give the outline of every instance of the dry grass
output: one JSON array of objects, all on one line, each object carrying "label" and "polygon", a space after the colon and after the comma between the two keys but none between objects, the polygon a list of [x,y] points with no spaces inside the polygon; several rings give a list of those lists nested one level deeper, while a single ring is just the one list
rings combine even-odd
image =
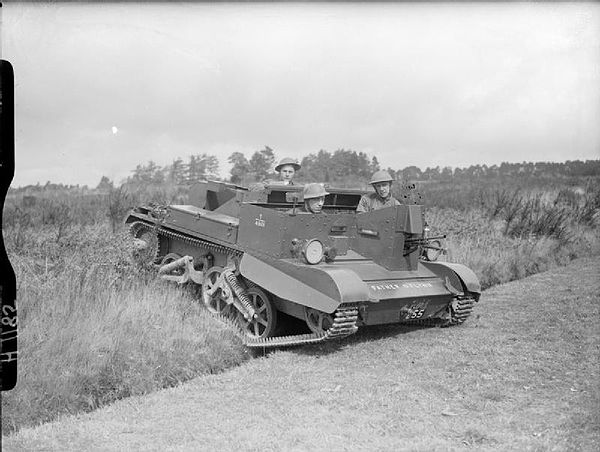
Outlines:
[{"label": "dry grass", "polygon": [[345,340],[272,352],[218,375],[203,376],[175,388],[125,400],[83,416],[66,418],[36,429],[26,429],[4,440],[5,450],[168,450],[273,451],[288,450],[375,451],[490,450],[501,451],[598,450],[600,443],[600,386],[597,379],[600,360],[600,278],[600,259],[577,260],[572,265],[487,290],[469,322],[454,328],[411,328],[396,326],[363,329]]},{"label": "dry grass", "polygon": [[[5,241],[18,281],[17,303],[19,316],[19,377],[17,387],[4,395],[2,425],[5,432],[54,419],[58,414],[88,411],[127,396],[151,392],[203,374],[217,372],[248,359],[246,352],[230,330],[210,318],[200,306],[194,293],[155,280],[155,275],[137,267],[130,258],[128,237],[122,232],[114,233],[109,223],[110,213],[85,215],[86,205],[54,199],[52,206],[65,205],[74,224],[65,222],[48,207],[27,210],[16,204],[10,207],[11,216],[4,229]],[[568,240],[531,234],[521,237],[506,235],[506,220],[500,217],[489,220],[489,211],[483,208],[464,211],[434,208],[428,210],[427,218],[435,233],[449,234],[449,260],[462,263],[473,269],[485,287],[516,279],[565,263],[578,256],[600,253],[595,203],[589,202],[584,213],[592,223],[569,223]],[[119,212],[127,196],[115,197],[115,212]],[[580,202],[579,198],[563,194],[564,204]],[[53,218],[51,224],[42,224],[43,219]]]},{"label": "dry grass", "polygon": [[563,240],[553,237],[529,235],[525,237],[515,237],[505,234],[506,221],[499,219],[489,219],[485,211],[476,209],[465,212],[449,209],[432,208],[427,211],[426,218],[432,229],[431,234],[435,235],[444,233],[448,235],[448,255],[442,259],[463,264],[472,269],[480,279],[483,289],[502,283],[522,278],[566,263],[578,257],[600,254],[600,230],[572,223],[568,228],[569,240]]},{"label": "dry grass", "polygon": [[200,374],[218,372],[247,359],[247,354],[231,330],[214,321],[200,305],[192,292],[155,280],[154,275],[142,275],[128,256],[125,237],[111,234],[108,225],[73,230],[61,244],[45,240],[43,232],[30,239],[34,245],[29,253],[10,256],[18,278],[19,354],[18,382],[15,389],[3,395],[3,412],[2,423],[4,432],[53,419],[59,414],[91,410],[126,396],[145,393],[177,384]]}]

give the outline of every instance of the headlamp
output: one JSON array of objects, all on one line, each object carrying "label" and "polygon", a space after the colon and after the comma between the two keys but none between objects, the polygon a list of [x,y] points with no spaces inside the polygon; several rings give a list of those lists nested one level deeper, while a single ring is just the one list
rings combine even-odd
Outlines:
[{"label": "headlamp", "polygon": [[425,246],[425,257],[427,261],[435,261],[439,258],[440,254],[445,251],[440,241],[438,240],[433,240],[429,244]]},{"label": "headlamp", "polygon": [[313,265],[317,264],[322,261],[324,254],[324,250],[322,242],[317,239],[311,239],[306,241],[302,247],[302,254],[304,258],[307,263]]}]

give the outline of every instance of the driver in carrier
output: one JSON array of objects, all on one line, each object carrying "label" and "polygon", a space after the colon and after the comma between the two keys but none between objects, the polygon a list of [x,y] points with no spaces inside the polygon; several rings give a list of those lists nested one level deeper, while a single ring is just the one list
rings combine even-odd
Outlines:
[{"label": "driver in carrier", "polygon": [[325,201],[325,197],[328,193],[322,184],[318,183],[309,183],[304,186],[303,193],[304,204],[302,207],[295,209],[291,209],[286,213],[309,213],[318,214],[323,213],[322,209]]}]

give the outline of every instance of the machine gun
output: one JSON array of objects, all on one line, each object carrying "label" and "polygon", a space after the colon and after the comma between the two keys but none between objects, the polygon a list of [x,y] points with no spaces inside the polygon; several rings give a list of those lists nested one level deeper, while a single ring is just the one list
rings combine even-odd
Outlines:
[{"label": "machine gun", "polygon": [[435,236],[429,237],[427,234],[429,230],[429,226],[425,226],[424,229],[423,236],[416,238],[406,238],[404,244],[404,256],[408,255],[420,247],[421,249],[420,255],[421,259],[428,261],[435,261],[439,258],[440,254],[447,254],[447,248],[443,247],[441,240],[446,239],[446,235]]}]

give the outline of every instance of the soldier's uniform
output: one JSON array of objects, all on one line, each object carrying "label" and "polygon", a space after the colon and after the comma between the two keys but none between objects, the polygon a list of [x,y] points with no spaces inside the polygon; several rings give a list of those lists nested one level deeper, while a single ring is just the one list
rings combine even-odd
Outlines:
[{"label": "soldier's uniform", "polygon": [[268,185],[295,185],[293,181],[289,181],[287,184],[285,181],[281,180],[268,179],[264,181],[263,184]]},{"label": "soldier's uniform", "polygon": [[[298,214],[313,214],[313,212],[309,211],[305,205],[304,204],[300,206],[297,206],[295,210],[293,208],[286,211],[286,213],[291,214],[293,213]],[[321,210],[320,212],[314,214],[323,214],[325,213]]]},{"label": "soldier's uniform", "polygon": [[400,205],[400,202],[390,195],[385,199],[381,198],[377,193],[370,193],[362,196],[358,204],[356,211],[359,212],[367,212],[384,208],[397,205]]},{"label": "soldier's uniform", "polygon": [[[386,198],[382,198],[376,189],[377,192],[363,195],[359,201],[356,211],[359,212],[367,212],[393,206],[400,205],[400,202],[393,197],[390,192]],[[391,193],[391,186],[393,179],[387,171],[381,170],[373,174],[369,183],[375,188],[377,184],[384,183],[389,183],[389,189]]]}]

